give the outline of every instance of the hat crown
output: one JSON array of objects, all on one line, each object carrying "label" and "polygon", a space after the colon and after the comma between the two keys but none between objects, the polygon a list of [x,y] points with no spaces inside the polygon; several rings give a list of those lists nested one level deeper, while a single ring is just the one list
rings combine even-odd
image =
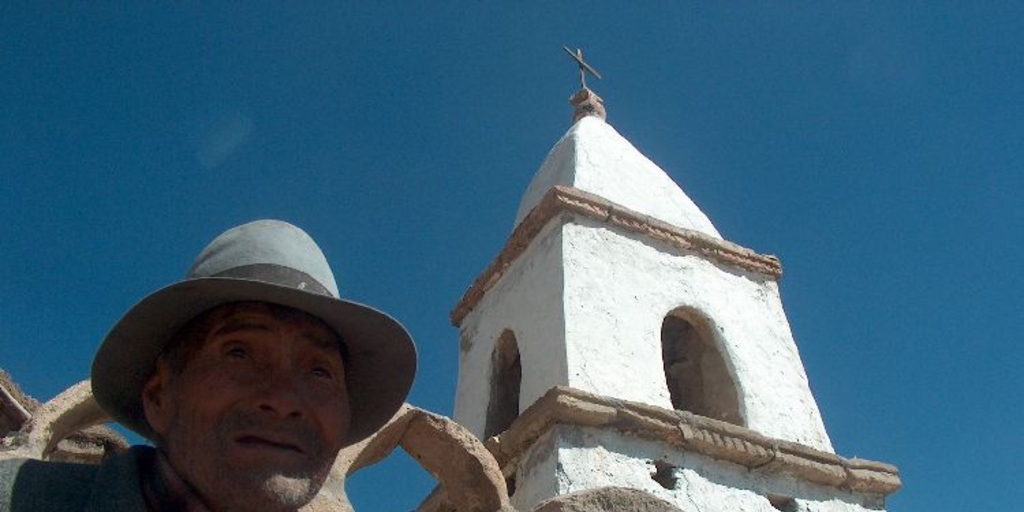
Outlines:
[{"label": "hat crown", "polygon": [[[186,275],[187,279],[218,277],[243,277],[291,287],[305,288],[305,283],[295,283],[292,279],[280,280],[281,275],[308,277],[316,282],[307,284],[312,288],[321,288],[336,298],[340,296],[333,273],[322,251],[313,239],[301,229],[287,222],[276,220],[258,220],[232,228],[220,235],[204,248]],[[258,269],[246,273],[246,269]]]}]

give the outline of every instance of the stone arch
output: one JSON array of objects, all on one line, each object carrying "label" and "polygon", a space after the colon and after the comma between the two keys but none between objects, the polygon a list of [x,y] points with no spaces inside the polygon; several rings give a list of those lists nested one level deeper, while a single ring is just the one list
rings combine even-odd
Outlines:
[{"label": "stone arch", "polygon": [[[459,512],[516,512],[510,504],[504,478],[494,458],[479,439],[466,429],[451,419],[422,410],[406,403],[388,424],[371,437],[341,451],[332,471],[332,480],[338,481],[360,469],[378,462],[390,454],[396,446],[400,446],[439,482],[439,486],[421,506],[419,510],[451,510]],[[316,500],[305,508],[303,512],[335,511],[352,511],[351,506],[344,495],[330,497],[336,504],[329,506],[326,486]]]},{"label": "stone arch", "polygon": [[674,409],[681,410],[739,425],[744,425],[737,383],[708,319],[694,308],[682,307],[674,310],[664,317],[661,329],[661,339],[663,366],[667,386]]},{"label": "stone arch", "polygon": [[483,437],[485,439],[498,434],[508,429],[520,413],[519,407],[522,378],[522,367],[519,347],[514,333],[507,329],[502,332],[495,345],[491,360],[490,396],[488,404]]}]

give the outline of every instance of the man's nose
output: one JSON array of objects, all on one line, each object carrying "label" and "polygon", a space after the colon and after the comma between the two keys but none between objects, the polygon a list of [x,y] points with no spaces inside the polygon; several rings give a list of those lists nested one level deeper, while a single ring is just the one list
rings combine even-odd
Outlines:
[{"label": "man's nose", "polygon": [[264,373],[263,382],[258,391],[257,402],[259,410],[277,415],[283,418],[297,418],[303,415],[304,407],[302,395],[299,388],[298,379],[288,371],[267,369]]}]

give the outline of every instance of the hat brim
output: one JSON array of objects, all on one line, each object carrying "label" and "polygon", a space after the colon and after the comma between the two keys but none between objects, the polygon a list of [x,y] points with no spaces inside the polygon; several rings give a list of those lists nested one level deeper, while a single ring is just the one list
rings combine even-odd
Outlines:
[{"label": "hat brim", "polygon": [[417,356],[415,346],[409,334],[400,323],[386,314],[363,304],[255,280],[210,277],[185,280],[156,291],[132,307],[111,330],[98,350],[92,366],[92,391],[100,406],[117,421],[147,438],[153,439],[153,432],[145,416],[141,399],[144,386],[155,370],[157,359],[173,335],[190,320],[205,311],[223,304],[242,301],[263,301],[293,308],[320,318],[341,337],[348,353],[346,376],[352,421],[345,445],[350,445],[367,437],[383,426],[404,403],[414,379]]}]

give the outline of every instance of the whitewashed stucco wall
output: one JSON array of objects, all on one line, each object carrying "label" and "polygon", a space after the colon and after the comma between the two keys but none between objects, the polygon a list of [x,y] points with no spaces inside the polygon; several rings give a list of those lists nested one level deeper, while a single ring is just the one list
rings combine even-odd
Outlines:
[{"label": "whitewashed stucco wall", "polygon": [[771,437],[802,443],[828,452],[833,450],[808,384],[807,377],[782,307],[776,283],[663,245],[637,240],[635,235],[625,235],[587,218],[577,218],[563,227],[563,246],[565,330],[569,385],[593,393],[672,408],[662,365],[660,330],[666,314],[683,305],[697,310],[709,321],[717,343],[738,386],[737,394],[747,427]]},{"label": "whitewashed stucco wall", "polygon": [[500,280],[465,318],[460,328],[461,343],[459,373],[453,418],[479,437],[483,435],[489,398],[494,345],[507,328],[514,333],[520,353],[522,369],[522,383],[520,391],[520,412],[534,402],[553,386],[566,384],[566,354],[564,348],[564,314],[561,305],[563,289],[562,244],[561,230],[550,224],[538,235],[523,254],[511,264]]},{"label": "whitewashed stucco wall", "polygon": [[[529,510],[542,501],[558,495],[606,486],[622,486],[646,491],[687,511],[716,512],[778,512],[767,500],[768,495],[794,497],[799,511],[828,512],[855,512],[878,511],[881,504],[879,497],[798,481],[788,475],[754,470],[695,453],[683,452],[659,442],[623,435],[619,432],[590,428],[558,425],[543,436],[524,456],[517,478],[517,490],[511,502],[519,510]],[[674,466],[671,473],[675,480],[668,489],[652,479],[656,471],[655,460]]]},{"label": "whitewashed stucco wall", "polygon": [[464,320],[460,331],[468,350],[462,351],[454,417],[478,436],[483,434],[490,391],[491,359],[495,342],[506,328],[516,334],[523,366],[520,412],[555,385],[567,385],[597,394],[672,408],[662,365],[660,330],[665,316],[678,307],[692,307],[708,320],[715,340],[737,385],[737,396],[746,426],[767,436],[796,442],[827,451],[833,451],[788,324],[776,282],[656,243],[641,241],[586,218],[572,218],[547,227]]}]

